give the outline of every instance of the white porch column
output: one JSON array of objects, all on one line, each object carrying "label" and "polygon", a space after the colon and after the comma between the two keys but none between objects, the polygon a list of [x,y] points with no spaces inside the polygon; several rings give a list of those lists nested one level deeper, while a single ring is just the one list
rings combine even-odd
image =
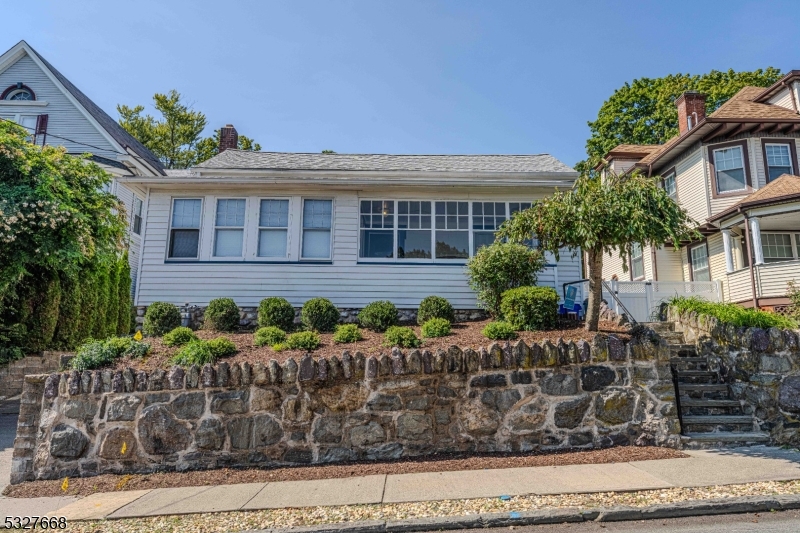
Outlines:
[{"label": "white porch column", "polygon": [[758,217],[754,217],[750,219],[751,238],[754,257],[754,264],[759,265],[764,263],[760,229],[760,221]]},{"label": "white porch column", "polygon": [[732,251],[732,247],[731,234],[730,229],[722,229],[721,231],[723,238],[723,242],[727,273],[731,273],[734,271],[734,267]]}]

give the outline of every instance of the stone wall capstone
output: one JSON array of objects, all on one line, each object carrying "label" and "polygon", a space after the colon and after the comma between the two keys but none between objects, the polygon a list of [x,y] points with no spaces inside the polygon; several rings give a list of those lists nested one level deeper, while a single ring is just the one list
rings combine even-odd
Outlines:
[{"label": "stone wall capstone", "polygon": [[601,447],[622,444],[650,444],[678,446],[679,440],[667,345],[655,336],[623,343],[618,337],[597,335],[592,342],[494,343],[479,350],[452,346],[447,350],[399,350],[373,357],[344,351],[340,357],[290,359],[282,362],[205,365],[147,372],[130,369],[57,373],[26,377],[13,463],[12,484],[27,480],[123,473],[258,466],[262,467],[361,460],[384,460],[441,453],[516,451]]}]

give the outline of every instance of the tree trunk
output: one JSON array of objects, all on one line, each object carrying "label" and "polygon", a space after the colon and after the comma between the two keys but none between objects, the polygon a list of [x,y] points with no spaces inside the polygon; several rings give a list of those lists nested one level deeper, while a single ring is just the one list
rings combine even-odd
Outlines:
[{"label": "tree trunk", "polygon": [[586,331],[598,331],[598,327],[600,310],[600,305],[602,298],[602,280],[603,252],[601,247],[600,249],[587,250],[587,261],[589,284],[589,292],[585,324]]}]

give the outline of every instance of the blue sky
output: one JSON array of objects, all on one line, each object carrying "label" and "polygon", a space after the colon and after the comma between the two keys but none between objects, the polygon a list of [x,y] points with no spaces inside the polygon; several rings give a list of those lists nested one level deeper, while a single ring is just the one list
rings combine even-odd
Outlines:
[{"label": "blue sky", "polygon": [[269,151],[395,153],[551,153],[570,165],[583,158],[588,126],[604,100],[626,81],[678,72],[702,73],[713,69],[800,68],[791,33],[800,23],[796,2],[706,1],[633,2],[611,1],[314,1],[294,0],[281,2],[222,0],[108,2],[52,0],[4,5],[0,46],[4,51],[23,38],[115,118],[115,104],[149,104],[153,94],[175,88],[208,117],[209,131],[230,122]]}]

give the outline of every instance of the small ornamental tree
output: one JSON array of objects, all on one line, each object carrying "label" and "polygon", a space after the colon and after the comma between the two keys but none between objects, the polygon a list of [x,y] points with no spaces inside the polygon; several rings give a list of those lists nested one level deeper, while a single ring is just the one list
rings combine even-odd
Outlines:
[{"label": "small ornamental tree", "polygon": [[601,179],[584,175],[579,178],[572,190],[564,192],[558,191],[552,196],[536,203],[530,208],[515,215],[513,219],[502,226],[499,237],[521,242],[535,234],[542,249],[552,252],[557,259],[562,248],[582,249],[586,256],[590,292],[586,320],[586,330],[598,331],[599,310],[602,293],[603,254],[618,253],[625,268],[632,243],[659,246],[669,242],[678,247],[685,242],[700,238],[700,234],[693,228],[697,225],[688,215],[659,185],[660,177],[649,178],[638,172],[623,176],[609,174]]}]

